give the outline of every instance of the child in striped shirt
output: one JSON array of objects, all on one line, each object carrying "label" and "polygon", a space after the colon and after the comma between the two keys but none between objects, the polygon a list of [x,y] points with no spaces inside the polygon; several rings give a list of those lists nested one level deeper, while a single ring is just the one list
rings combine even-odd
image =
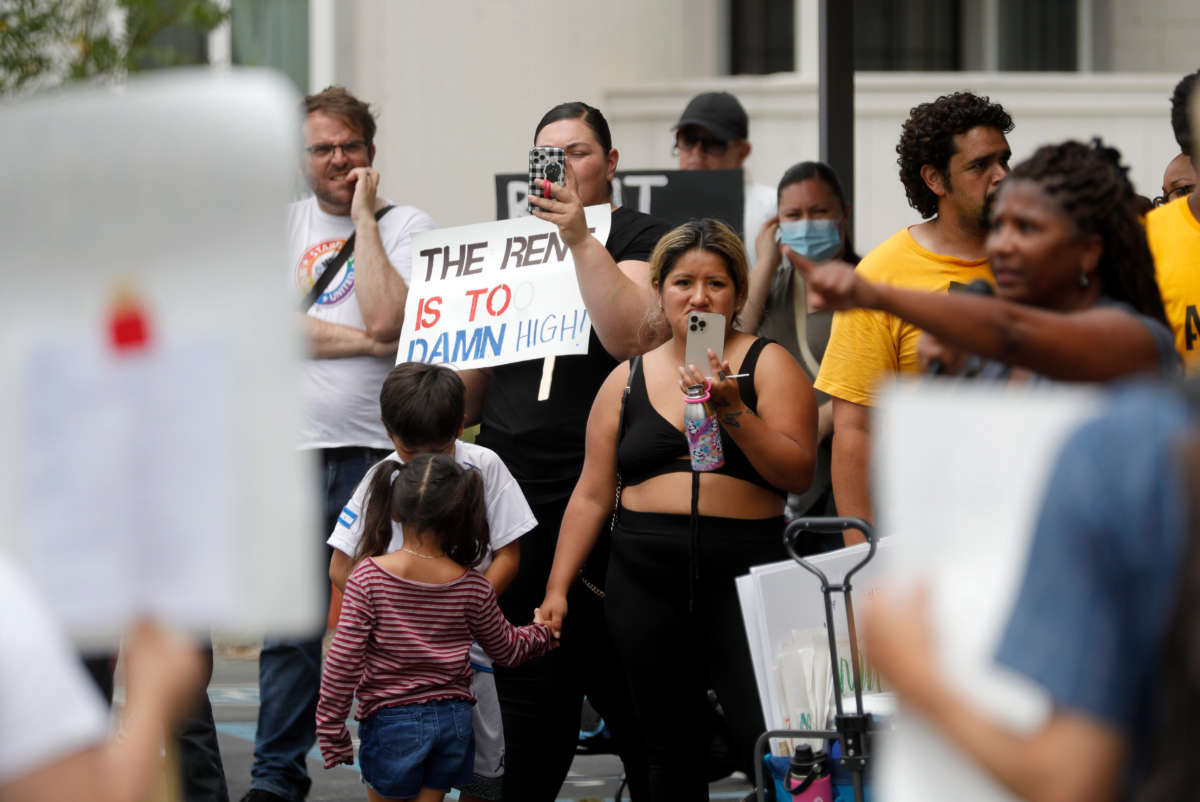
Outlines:
[{"label": "child in striped shirt", "polygon": [[[451,456],[425,454],[403,464],[385,463],[372,479],[371,496],[390,499],[389,505],[369,505],[359,561],[347,580],[339,623],[326,660],[317,712],[318,739],[326,767],[353,762],[352,742],[345,721],[355,694],[359,702],[360,765],[370,800],[415,799],[419,802],[440,802],[448,788],[470,782],[474,755],[468,651],[474,638],[496,662],[511,666],[550,650],[551,634],[535,614],[535,624],[513,628],[499,610],[493,588],[483,576],[472,570],[488,550],[488,530],[480,472],[460,466]],[[404,525],[404,543],[399,550],[387,554],[393,520]]]}]

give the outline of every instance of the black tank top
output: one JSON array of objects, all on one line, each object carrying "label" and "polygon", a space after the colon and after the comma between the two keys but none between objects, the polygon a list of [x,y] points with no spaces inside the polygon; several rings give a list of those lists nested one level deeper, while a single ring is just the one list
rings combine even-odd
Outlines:
[{"label": "black tank top", "polygon": [[[640,358],[632,363],[629,394],[625,401],[624,428],[618,435],[618,469],[624,486],[632,486],[655,476],[675,472],[691,472],[691,466],[686,435],[655,410],[649,398]],[[786,492],[774,487],[761,476],[728,432],[722,429],[722,443],[725,460],[724,465],[713,472],[744,480],[786,497]],[[747,351],[738,372],[750,374],[737,380],[741,399],[752,412],[756,412],[757,397],[753,382],[754,369],[761,351],[771,340],[759,337]]]}]

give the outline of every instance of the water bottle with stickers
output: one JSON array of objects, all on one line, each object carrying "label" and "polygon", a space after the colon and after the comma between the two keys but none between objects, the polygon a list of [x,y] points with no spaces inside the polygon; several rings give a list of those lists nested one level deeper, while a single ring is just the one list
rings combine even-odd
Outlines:
[{"label": "water bottle with stickers", "polygon": [[707,403],[710,396],[708,385],[692,385],[687,388],[684,420],[690,455],[692,469],[696,471],[713,471],[723,466],[724,461],[719,422]]},{"label": "water bottle with stickers", "polygon": [[828,760],[824,750],[813,751],[812,747],[806,744],[802,744],[796,747],[783,785],[785,792],[790,796],[784,797],[794,802],[833,802],[834,794]]}]

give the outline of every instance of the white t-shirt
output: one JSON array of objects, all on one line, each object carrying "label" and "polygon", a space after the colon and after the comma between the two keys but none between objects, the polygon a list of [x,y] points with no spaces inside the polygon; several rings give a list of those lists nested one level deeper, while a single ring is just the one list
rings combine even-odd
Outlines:
[{"label": "white t-shirt", "polygon": [[105,739],[108,731],[108,711],[92,680],[85,672],[80,658],[30,586],[4,558],[0,557],[0,682],[0,785],[52,761],[97,745]]},{"label": "white t-shirt", "polygon": [[[482,572],[490,565],[492,554],[512,542],[536,526],[536,520],[516,481],[496,453],[485,447],[456,440],[454,458],[461,466],[476,468],[481,472],[485,496],[486,512],[490,532],[489,553],[477,568]],[[367,490],[376,471],[386,461],[403,462],[394,451],[368,470],[344,508],[333,531],[327,541],[329,545],[353,557],[362,538]],[[392,521],[392,538],[387,552],[397,551],[403,544],[402,524]]]},{"label": "white t-shirt", "polygon": [[[361,356],[335,359],[306,359],[303,364],[302,402],[306,413],[298,444],[303,449],[361,446],[384,449],[391,446],[381,422],[378,398],[383,381],[394,362],[391,358]],[[326,214],[320,209],[314,196],[289,205],[288,233],[289,251],[288,287],[299,299],[311,289],[324,264],[333,259],[354,229],[351,217]],[[432,218],[414,207],[396,206],[379,221],[380,238],[390,263],[407,283],[411,276],[411,234],[435,228]],[[322,320],[365,330],[365,324],[355,296],[355,255],[351,255],[307,314]]]},{"label": "white t-shirt", "polygon": [[753,269],[756,262],[756,239],[764,223],[777,213],[777,194],[775,189],[764,185],[747,182],[744,189],[744,224],[743,233],[749,269]]},{"label": "white t-shirt", "polygon": [[[497,454],[488,448],[456,440],[454,458],[462,466],[478,469],[482,476],[489,533],[489,551],[476,569],[483,573],[490,564],[494,553],[534,528],[537,522],[518,484]],[[327,544],[353,557],[362,538],[367,491],[376,472],[386,461],[403,462],[395,451],[368,470],[343,509]],[[398,551],[403,544],[402,524],[393,521],[389,552]],[[492,666],[491,660],[477,644],[473,644],[469,655],[475,665]]]}]

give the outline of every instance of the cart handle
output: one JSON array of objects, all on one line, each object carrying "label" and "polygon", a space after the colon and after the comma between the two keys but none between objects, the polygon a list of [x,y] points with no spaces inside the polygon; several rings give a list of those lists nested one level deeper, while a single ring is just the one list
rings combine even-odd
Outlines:
[{"label": "cart handle", "polygon": [[[821,581],[822,590],[837,589],[848,589],[850,578],[874,557],[877,542],[871,524],[860,518],[848,517],[814,517],[795,519],[786,526],[783,536],[784,547],[792,558]],[[863,534],[869,545],[868,552],[860,562],[847,571],[840,586],[832,586],[825,573],[797,553],[796,542],[801,533],[829,534],[842,532],[847,529],[855,529]]]}]

